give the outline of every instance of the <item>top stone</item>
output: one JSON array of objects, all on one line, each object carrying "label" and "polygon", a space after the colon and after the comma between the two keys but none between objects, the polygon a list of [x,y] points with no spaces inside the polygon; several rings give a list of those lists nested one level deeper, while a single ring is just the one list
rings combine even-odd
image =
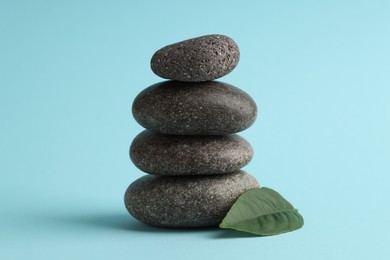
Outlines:
[{"label": "top stone", "polygon": [[238,63],[240,55],[238,45],[230,38],[223,35],[209,35],[195,38],[194,38],[163,47],[154,54],[151,60],[151,68],[154,73],[162,78],[187,82],[202,82],[216,79],[226,75],[234,69]]}]

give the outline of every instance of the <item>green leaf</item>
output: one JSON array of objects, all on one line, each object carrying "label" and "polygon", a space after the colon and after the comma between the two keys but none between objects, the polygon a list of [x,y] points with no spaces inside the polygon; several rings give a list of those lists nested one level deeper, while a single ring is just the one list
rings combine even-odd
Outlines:
[{"label": "green leaf", "polygon": [[271,189],[265,187],[248,190],[239,196],[239,197],[227,214],[220,225],[220,228],[225,228],[248,232],[259,235],[274,235],[291,231],[301,228],[303,226],[304,222],[303,218],[293,206],[278,193]]}]

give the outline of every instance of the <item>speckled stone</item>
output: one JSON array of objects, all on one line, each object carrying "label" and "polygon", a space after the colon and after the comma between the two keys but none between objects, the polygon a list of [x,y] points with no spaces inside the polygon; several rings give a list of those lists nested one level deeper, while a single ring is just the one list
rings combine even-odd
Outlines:
[{"label": "speckled stone", "polygon": [[129,186],[125,194],[125,204],[128,211],[132,215],[137,219],[145,223],[156,226],[177,228],[192,227],[200,227],[215,226],[219,224],[240,194],[245,191],[259,186],[254,177],[242,171],[233,173],[220,175],[194,176],[180,176],[172,177],[147,175],[138,179]]},{"label": "speckled stone", "polygon": [[151,60],[151,70],[157,75],[163,78],[188,82],[198,82],[212,80],[216,79],[228,74],[235,68],[239,61],[240,55],[238,45],[230,38],[223,35],[208,35],[187,40],[163,47],[154,54]]},{"label": "speckled stone", "polygon": [[199,83],[187,83],[176,81],[164,81],[151,86],[142,91],[134,100],[132,109],[133,115],[137,122],[147,129],[157,132],[167,134],[190,135],[224,135],[239,132],[251,126],[255,120],[257,115],[257,108],[255,103],[249,95],[240,89],[226,83],[215,81],[211,81]]},{"label": "speckled stone", "polygon": [[171,176],[176,175],[194,175],[219,174],[237,171],[249,163],[253,156],[253,150],[250,144],[243,138],[238,135],[210,136],[164,135],[146,130],[138,135],[133,141],[130,147],[130,157],[133,163],[141,170],[150,174]]}]

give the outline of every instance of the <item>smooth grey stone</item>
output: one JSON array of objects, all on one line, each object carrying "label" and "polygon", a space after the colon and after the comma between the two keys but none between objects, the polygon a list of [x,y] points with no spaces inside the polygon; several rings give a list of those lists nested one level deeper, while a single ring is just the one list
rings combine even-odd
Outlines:
[{"label": "smooth grey stone", "polygon": [[239,195],[248,190],[259,186],[254,177],[242,171],[221,175],[193,176],[180,176],[172,177],[147,175],[138,179],[129,186],[125,194],[125,205],[130,214],[144,223],[156,226],[177,228],[192,227],[203,227],[219,225]]},{"label": "smooth grey stone", "polygon": [[163,78],[188,82],[198,82],[212,80],[219,78],[228,74],[235,68],[239,61],[240,55],[238,45],[230,38],[223,35],[209,35],[195,38],[194,38],[163,47],[154,54],[151,60],[151,70],[157,75]]},{"label": "smooth grey stone", "polygon": [[133,163],[141,170],[150,174],[171,176],[176,175],[193,175],[222,174],[237,171],[249,163],[253,156],[253,150],[250,144],[243,138],[238,135],[210,136],[164,135],[146,130],[138,135],[133,141],[130,147],[130,157]]},{"label": "smooth grey stone", "polygon": [[165,81],[153,85],[143,90],[134,100],[132,109],[133,115],[137,122],[147,129],[157,132],[167,134],[190,135],[224,135],[239,132],[251,126],[255,120],[257,115],[257,108],[253,99],[246,93],[240,89],[226,83],[215,81],[211,81],[199,83],[187,83],[176,81]]}]

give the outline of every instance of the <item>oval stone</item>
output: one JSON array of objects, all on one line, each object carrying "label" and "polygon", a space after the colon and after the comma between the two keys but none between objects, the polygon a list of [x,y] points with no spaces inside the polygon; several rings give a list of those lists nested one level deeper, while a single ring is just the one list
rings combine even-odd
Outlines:
[{"label": "oval stone", "polygon": [[228,74],[235,68],[238,63],[240,56],[239,49],[236,43],[229,37],[222,35],[209,35],[195,38],[194,38],[163,47],[154,54],[151,60],[151,70],[157,75],[163,78],[188,82],[197,82],[213,80]]},{"label": "oval stone", "polygon": [[199,83],[187,83],[176,81],[164,81],[151,86],[143,90],[134,100],[132,109],[133,115],[137,122],[147,129],[157,132],[167,134],[190,135],[223,135],[235,133],[244,130],[253,124],[257,115],[257,108],[255,103],[249,95],[240,89],[226,83],[215,81],[211,81]]},{"label": "oval stone", "polygon": [[210,136],[201,136],[169,135],[161,134],[145,130],[138,135],[133,141],[130,147],[130,157],[134,164],[141,170],[147,173],[158,175],[194,175],[219,174],[237,171],[249,163],[253,156],[253,150],[250,144],[243,138],[238,135]]},{"label": "oval stone", "polygon": [[254,177],[242,171],[221,175],[197,176],[179,176],[171,177],[147,175],[138,179],[129,186],[125,194],[125,205],[130,214],[139,220],[147,224],[164,227],[182,228],[187,227],[202,227],[215,226],[219,225],[239,195],[248,190],[259,186]]}]

